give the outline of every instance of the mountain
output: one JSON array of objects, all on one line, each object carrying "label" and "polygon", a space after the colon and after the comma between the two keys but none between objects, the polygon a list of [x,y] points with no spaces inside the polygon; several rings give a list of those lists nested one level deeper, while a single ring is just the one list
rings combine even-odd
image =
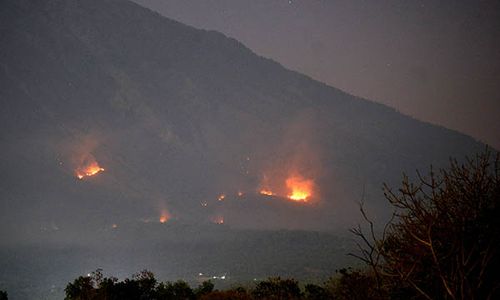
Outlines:
[{"label": "mountain", "polygon": [[[358,202],[363,199],[371,216],[381,221],[389,214],[381,190],[383,181],[397,187],[403,171],[412,175],[416,169],[427,170],[429,165],[446,166],[449,157],[462,158],[484,149],[484,145],[463,134],[413,119],[385,106],[353,96],[285,68],[273,61],[257,55],[240,43],[217,32],[200,30],[173,21],[129,1],[109,0],[1,0],[0,5],[0,222],[1,244],[7,247],[54,247],[91,247],[103,241],[101,232],[128,224],[183,222],[197,228],[207,228],[221,222],[233,231],[286,229],[343,232],[359,220]],[[139,231],[126,236],[131,240],[143,234]]]},{"label": "mountain", "polygon": [[[221,209],[217,199],[220,194],[246,193],[252,202],[224,210],[227,215],[236,214],[233,226],[251,227],[251,220],[246,215],[262,210],[256,192],[265,185],[281,194],[272,206],[285,218],[270,227],[330,229],[352,222],[357,212],[356,202],[362,197],[376,215],[384,213],[380,189],[383,182],[398,184],[402,171],[412,175],[415,169],[427,169],[430,164],[444,166],[450,157],[461,158],[483,149],[481,144],[462,134],[407,117],[388,107],[355,97],[289,70],[270,60],[257,55],[240,43],[217,32],[199,30],[168,19],[128,1],[107,0],[71,1],[2,1],[1,17],[0,82],[1,182],[1,226],[6,237],[14,229],[28,236],[45,224],[76,229],[157,216],[163,208],[174,218],[196,221],[208,220]],[[315,181],[314,203],[307,206],[287,203],[285,181],[292,174]],[[98,175],[80,180],[75,177],[75,170],[93,160],[106,170]],[[295,211],[304,216],[304,222],[287,222],[286,214]]]}]

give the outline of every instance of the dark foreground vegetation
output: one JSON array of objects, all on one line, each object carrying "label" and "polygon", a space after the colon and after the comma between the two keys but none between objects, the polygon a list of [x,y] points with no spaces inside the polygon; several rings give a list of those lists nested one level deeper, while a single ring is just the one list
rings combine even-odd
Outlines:
[{"label": "dark foreground vegetation", "polygon": [[180,299],[299,299],[326,299],[330,293],[323,287],[310,284],[305,286],[304,292],[302,291],[297,280],[291,279],[271,278],[265,281],[260,282],[250,289],[242,287],[238,287],[224,291],[214,290],[214,284],[209,281],[204,282],[194,289],[189,286],[189,284],[181,280],[174,282],[158,282],[150,271],[143,271],[135,275],[130,279],[119,281],[115,278],[111,278],[103,277],[101,272],[98,270],[89,276],[82,276],[66,286],[66,299]]},{"label": "dark foreground vegetation", "polygon": [[130,299],[173,299],[177,300],[198,299],[278,299],[308,299],[312,300],[331,299],[369,299],[374,293],[374,279],[358,271],[342,269],[338,272],[340,276],[329,280],[322,285],[308,284],[302,287],[295,279],[285,279],[274,277],[258,283],[249,289],[241,286],[222,291],[214,290],[214,284],[209,281],[204,282],[194,289],[187,283],[181,280],[174,282],[158,282],[150,271],[143,271],[135,275],[130,279],[119,281],[115,278],[104,277],[99,269],[88,276],[81,276],[66,286],[66,299],[119,299],[123,300]]},{"label": "dark foreground vegetation", "polygon": [[[364,295],[364,299],[500,299],[500,255],[499,251],[500,239],[500,166],[499,153],[495,157],[487,150],[462,164],[453,159],[448,169],[435,172],[431,169],[428,175],[423,176],[417,171],[418,179],[414,184],[405,175],[401,186],[396,192],[387,186],[384,187],[385,196],[394,209],[393,219],[386,224],[381,234],[376,235],[373,224],[362,208],[361,211],[370,229],[364,231],[361,227],[351,230],[359,239],[359,253],[354,255],[366,263],[367,267],[364,273],[366,284],[372,285],[369,293]],[[363,299],[354,297],[345,299]]]},{"label": "dark foreground vegetation", "polygon": [[301,285],[296,279],[283,279],[279,277],[273,277],[261,282],[250,288],[241,286],[221,291],[215,290],[212,282],[206,281],[194,288],[184,281],[180,280],[175,282],[159,282],[155,279],[154,274],[146,270],[132,276],[132,279],[127,279],[120,281],[112,277],[104,277],[99,269],[88,276],[82,276],[67,285],[65,291],[67,300],[107,299],[112,300],[158,299],[187,300],[195,299],[212,300],[220,299],[225,300],[233,299],[238,300],[267,299],[295,299],[312,300],[335,299],[375,299],[377,294],[374,278],[368,274],[358,271],[343,269],[337,272],[339,276],[331,279],[321,285],[311,284]]},{"label": "dark foreground vegetation", "polygon": [[270,278],[248,287],[237,287],[224,291],[215,290],[210,280],[194,288],[184,281],[170,282],[159,282],[150,271],[143,271],[128,279],[120,281],[112,277],[104,277],[100,269],[89,276],[82,276],[67,285],[65,291],[67,300],[108,299],[321,299],[500,299],[500,218],[500,163],[498,154],[495,158],[487,151],[461,164],[452,159],[450,168],[436,172],[431,169],[430,173],[424,176],[419,173],[414,184],[405,175],[401,187],[396,191],[385,185],[385,196],[394,209],[393,218],[379,230],[361,206],[361,212],[366,222],[365,226],[360,226],[351,230],[358,238],[359,252],[350,254],[365,262],[366,267],[362,269],[344,269],[337,271],[337,275],[322,284],[302,284],[294,279]]}]

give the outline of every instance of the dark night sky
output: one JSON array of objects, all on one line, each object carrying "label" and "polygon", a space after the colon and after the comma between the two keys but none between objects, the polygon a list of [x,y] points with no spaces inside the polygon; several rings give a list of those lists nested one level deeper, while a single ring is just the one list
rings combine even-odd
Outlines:
[{"label": "dark night sky", "polygon": [[306,1],[270,0],[133,0],[168,17],[199,28],[217,30],[242,42],[257,53],[275,60],[290,68],[358,96],[381,102],[419,119],[461,131],[496,147],[500,148],[500,42],[500,1],[401,1],[393,0],[371,1],[331,0],[310,0]]}]

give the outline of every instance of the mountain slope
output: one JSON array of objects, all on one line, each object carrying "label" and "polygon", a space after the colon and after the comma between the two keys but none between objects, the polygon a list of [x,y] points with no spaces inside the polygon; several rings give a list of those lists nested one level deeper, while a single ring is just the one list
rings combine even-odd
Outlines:
[{"label": "mountain slope", "polygon": [[[3,0],[0,12],[0,120],[1,150],[0,210],[2,235],[14,239],[32,239],[42,228],[67,229],[70,241],[73,231],[91,234],[95,230],[117,223],[158,218],[164,209],[173,218],[202,223],[223,217],[234,227],[253,228],[291,228],[333,230],[352,225],[357,217],[356,203],[365,190],[365,201],[374,214],[382,216],[386,214],[380,189],[382,182],[398,183],[402,171],[411,173],[417,168],[445,164],[450,156],[461,158],[482,149],[482,145],[462,134],[414,120],[387,107],[355,97],[289,70],[270,60],[257,56],[243,45],[216,32],[198,30],[168,19],[130,2],[114,0],[24,1]],[[312,203],[306,204],[287,202],[286,179],[294,174],[313,180],[315,186]],[[75,170],[87,160],[96,160],[105,171],[83,180],[76,179]],[[265,186],[275,190],[279,197],[263,197],[256,192]],[[227,201],[216,201],[221,193],[228,194]],[[238,191],[245,192],[245,200],[235,196]],[[254,221],[257,215],[265,215],[260,223]],[[21,234],[10,235],[14,229]]]}]

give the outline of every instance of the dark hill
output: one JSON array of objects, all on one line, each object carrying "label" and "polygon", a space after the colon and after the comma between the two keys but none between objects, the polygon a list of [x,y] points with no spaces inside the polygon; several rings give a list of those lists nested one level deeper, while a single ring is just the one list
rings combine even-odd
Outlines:
[{"label": "dark hill", "polygon": [[[292,172],[314,179],[316,186],[314,205],[297,207],[293,204],[278,204],[279,222],[267,221],[270,228],[294,227],[329,230],[353,223],[356,207],[364,188],[366,201],[375,214],[384,213],[380,189],[382,182],[397,183],[402,172],[446,163],[450,156],[462,157],[484,147],[465,135],[407,117],[390,108],[355,97],[289,70],[270,60],[260,57],[235,40],[216,32],[198,30],[163,17],[128,1],[108,0],[33,1],[3,0],[0,12],[0,121],[1,153],[0,207],[2,235],[8,237],[14,228],[17,238],[28,238],[46,224],[78,230],[94,230],[113,223],[156,217],[166,208],[174,218],[199,222],[208,221],[219,213],[216,199],[220,193],[233,194],[240,190],[250,193],[247,206],[236,205],[223,209],[224,213],[237,215],[229,226],[250,227],[253,214],[262,209],[254,193],[263,185],[264,177],[284,196],[283,181]],[[86,180],[77,180],[74,171],[83,158],[96,159],[106,171]],[[305,222],[287,222],[287,213],[295,215],[294,210],[300,210]]]}]

